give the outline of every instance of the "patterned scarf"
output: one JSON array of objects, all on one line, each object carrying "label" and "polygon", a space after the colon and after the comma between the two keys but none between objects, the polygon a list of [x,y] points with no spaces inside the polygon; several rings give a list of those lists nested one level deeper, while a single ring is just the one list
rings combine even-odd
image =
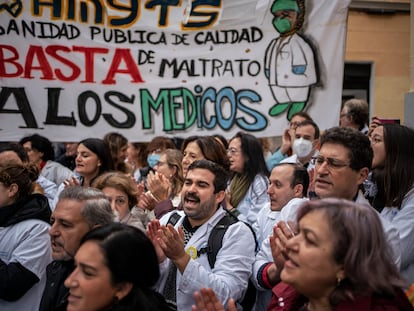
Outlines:
[{"label": "patterned scarf", "polygon": [[230,192],[231,196],[230,203],[232,207],[236,209],[246,194],[250,186],[250,182],[247,176],[236,173],[233,178],[230,185]]}]

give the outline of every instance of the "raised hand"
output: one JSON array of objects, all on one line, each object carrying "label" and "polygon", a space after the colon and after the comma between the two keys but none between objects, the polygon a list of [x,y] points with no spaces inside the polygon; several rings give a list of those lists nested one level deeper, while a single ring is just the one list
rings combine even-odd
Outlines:
[{"label": "raised hand", "polygon": [[[196,304],[192,306],[192,311],[226,311],[223,305],[216,295],[214,291],[210,288],[201,288],[199,292],[194,292],[194,296]],[[228,311],[237,311],[236,305],[234,300],[230,299],[228,306]]]},{"label": "raised hand", "polygon": [[274,284],[279,280],[281,271],[283,268],[285,261],[286,244],[288,240],[294,236],[296,231],[296,226],[291,222],[288,223],[281,221],[273,228],[273,235],[269,237],[270,241],[270,245],[272,253],[272,257],[274,262],[267,271],[268,278],[271,283]]},{"label": "raised hand", "polygon": [[74,176],[73,175],[70,179],[66,179],[63,183],[65,188],[72,186],[80,186],[81,184],[79,180],[80,179],[78,179]]},{"label": "raised hand", "polygon": [[146,232],[148,237],[152,242],[156,251],[159,263],[163,262],[166,258],[166,256],[164,252],[159,243],[160,236],[159,232],[161,227],[158,219],[154,219],[148,223]]},{"label": "raised hand", "polygon": [[184,243],[184,233],[181,227],[178,228],[178,232],[170,223],[166,226],[160,226],[158,233],[158,242],[161,248],[166,256],[173,261],[179,271],[183,273],[191,257],[186,253]]},{"label": "raised hand", "polygon": [[168,199],[170,195],[171,191],[171,183],[167,177],[160,173],[156,172],[150,172],[147,177],[147,187],[154,197],[158,202]]},{"label": "raised hand", "polygon": [[294,136],[294,129],[293,132],[289,129],[286,129],[282,137],[282,143],[280,148],[280,152],[283,154],[287,154],[291,147],[293,138]]},{"label": "raised hand", "polygon": [[146,191],[148,192],[142,193],[139,197],[137,207],[144,209],[146,209],[152,211],[155,207],[158,202],[155,198],[150,191]]},{"label": "raised hand", "polygon": [[280,221],[273,229],[273,236],[270,237],[270,245],[272,250],[272,254],[274,261],[278,267],[283,267],[285,260],[283,254],[286,250],[286,244],[289,239],[295,236],[295,232],[296,228],[293,222],[288,222]]}]

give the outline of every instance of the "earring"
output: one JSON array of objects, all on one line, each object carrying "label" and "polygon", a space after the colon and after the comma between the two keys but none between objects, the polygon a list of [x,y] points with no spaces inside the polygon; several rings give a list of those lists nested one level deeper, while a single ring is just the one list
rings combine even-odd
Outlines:
[{"label": "earring", "polygon": [[337,277],[337,287],[339,287],[341,283],[342,279],[339,277]]}]

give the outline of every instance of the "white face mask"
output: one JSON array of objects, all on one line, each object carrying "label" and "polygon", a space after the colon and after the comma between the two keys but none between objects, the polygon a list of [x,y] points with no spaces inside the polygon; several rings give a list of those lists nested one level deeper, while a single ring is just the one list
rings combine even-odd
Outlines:
[{"label": "white face mask", "polygon": [[297,155],[300,158],[304,158],[308,156],[311,152],[313,147],[311,141],[301,138],[294,140],[292,150],[293,148],[293,153]]}]

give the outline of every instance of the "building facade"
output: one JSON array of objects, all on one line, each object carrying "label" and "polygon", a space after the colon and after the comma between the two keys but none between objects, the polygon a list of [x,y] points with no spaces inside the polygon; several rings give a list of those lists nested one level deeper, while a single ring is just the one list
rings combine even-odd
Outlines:
[{"label": "building facade", "polygon": [[370,104],[370,115],[383,118],[398,119],[404,124],[404,104],[405,96],[410,90],[410,0],[388,1],[354,1],[351,4],[348,18],[343,95],[344,100],[354,97],[364,97]]}]

